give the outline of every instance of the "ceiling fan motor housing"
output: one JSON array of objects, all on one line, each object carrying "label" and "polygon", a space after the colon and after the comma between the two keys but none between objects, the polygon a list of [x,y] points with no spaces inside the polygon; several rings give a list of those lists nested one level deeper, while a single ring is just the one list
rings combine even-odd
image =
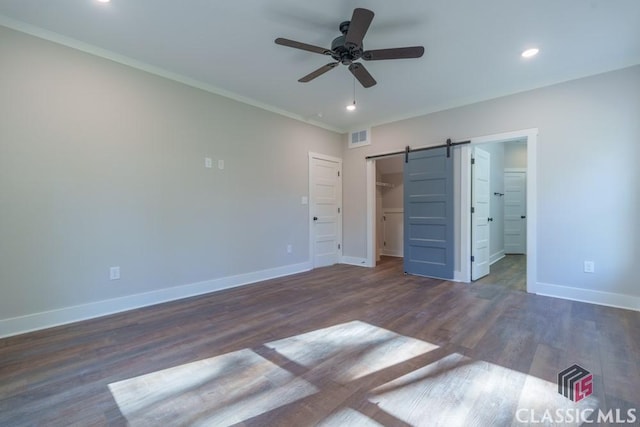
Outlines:
[{"label": "ceiling fan motor housing", "polygon": [[362,55],[364,49],[362,43],[358,46],[346,46],[345,39],[350,25],[350,21],[345,21],[340,24],[339,28],[342,33],[343,34],[332,41],[331,49],[332,51],[331,55],[335,60],[340,62],[345,65],[349,65],[354,61],[358,60]]}]

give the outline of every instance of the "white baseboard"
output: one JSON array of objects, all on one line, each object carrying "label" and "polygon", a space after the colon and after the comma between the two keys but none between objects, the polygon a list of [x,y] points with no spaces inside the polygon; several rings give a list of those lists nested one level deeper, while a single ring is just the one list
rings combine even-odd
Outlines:
[{"label": "white baseboard", "polygon": [[490,256],[490,265],[491,265],[497,262],[505,257],[505,252],[506,251],[502,250]]},{"label": "white baseboard", "polygon": [[383,250],[381,254],[384,256],[397,257],[403,258],[403,254],[399,252],[389,251],[385,251]]},{"label": "white baseboard", "polygon": [[103,316],[162,303],[204,294],[294,274],[311,270],[312,266],[310,262],[306,262],[232,276],[226,277],[139,294],[112,299],[22,316],[0,320],[0,338],[6,337]]},{"label": "white baseboard", "polygon": [[341,259],[341,263],[344,264],[359,266],[366,267],[374,267],[370,265],[369,264],[366,258],[351,257],[347,256],[342,256]]},{"label": "white baseboard", "polygon": [[640,297],[578,288],[571,287],[538,282],[534,293],[541,295],[588,303],[632,310],[636,311],[640,311]]}]

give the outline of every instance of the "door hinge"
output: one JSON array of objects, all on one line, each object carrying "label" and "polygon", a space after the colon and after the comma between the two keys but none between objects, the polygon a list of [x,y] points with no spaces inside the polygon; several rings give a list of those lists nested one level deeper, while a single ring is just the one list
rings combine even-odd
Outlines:
[{"label": "door hinge", "polygon": [[383,246],[386,246],[386,242],[387,241],[383,242]]},{"label": "door hinge", "polygon": [[471,207],[471,212],[472,214],[475,213],[475,208],[473,207]]},{"label": "door hinge", "polygon": [[473,256],[471,256],[471,262],[475,262],[475,257]]},{"label": "door hinge", "polygon": [[341,209],[339,206],[337,209],[338,213],[341,213]]},{"label": "door hinge", "polygon": [[338,244],[338,248],[340,251],[341,247],[341,244]]},{"label": "door hinge", "polygon": [[383,216],[383,221],[386,221],[386,216]]},{"label": "door hinge", "polygon": [[475,160],[473,157],[471,160],[471,164],[474,165],[475,164]]},{"label": "door hinge", "polygon": [[337,176],[340,177],[340,171],[337,171]]}]

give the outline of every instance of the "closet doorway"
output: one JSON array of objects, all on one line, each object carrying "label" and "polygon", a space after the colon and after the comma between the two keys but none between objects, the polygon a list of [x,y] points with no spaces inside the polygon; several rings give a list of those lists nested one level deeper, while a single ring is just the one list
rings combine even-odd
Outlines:
[{"label": "closet doorway", "polygon": [[403,257],[404,237],[404,184],[403,177],[404,159],[402,155],[383,157],[375,161],[376,185],[375,222],[376,246],[375,262],[379,263],[382,257]]}]

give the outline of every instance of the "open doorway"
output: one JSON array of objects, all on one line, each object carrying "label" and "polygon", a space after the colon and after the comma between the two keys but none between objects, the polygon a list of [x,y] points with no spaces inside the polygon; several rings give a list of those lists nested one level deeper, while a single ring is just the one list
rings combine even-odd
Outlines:
[{"label": "open doorway", "polygon": [[375,256],[376,264],[393,260],[397,261],[403,259],[404,243],[404,204],[403,157],[398,155],[376,159],[375,164],[376,199],[375,204]]},{"label": "open doorway", "polygon": [[527,293],[535,293],[537,289],[537,156],[537,140],[538,130],[534,128],[473,138],[468,146],[462,148],[461,153],[460,197],[459,201],[460,211],[460,272],[462,281],[470,282],[472,274],[472,249],[471,224],[472,220],[471,205],[471,159],[473,148],[483,144],[516,141],[523,145],[517,148],[526,148],[526,179],[524,184],[526,189],[525,196],[526,211],[523,226],[526,234],[524,263],[526,267],[526,277],[525,284]]},{"label": "open doorway", "polygon": [[472,259],[471,280],[478,283],[499,285],[513,290],[526,291],[526,212],[527,138],[518,138],[513,140],[483,143],[474,145],[472,149],[471,192],[472,219],[470,236],[471,240]]}]

